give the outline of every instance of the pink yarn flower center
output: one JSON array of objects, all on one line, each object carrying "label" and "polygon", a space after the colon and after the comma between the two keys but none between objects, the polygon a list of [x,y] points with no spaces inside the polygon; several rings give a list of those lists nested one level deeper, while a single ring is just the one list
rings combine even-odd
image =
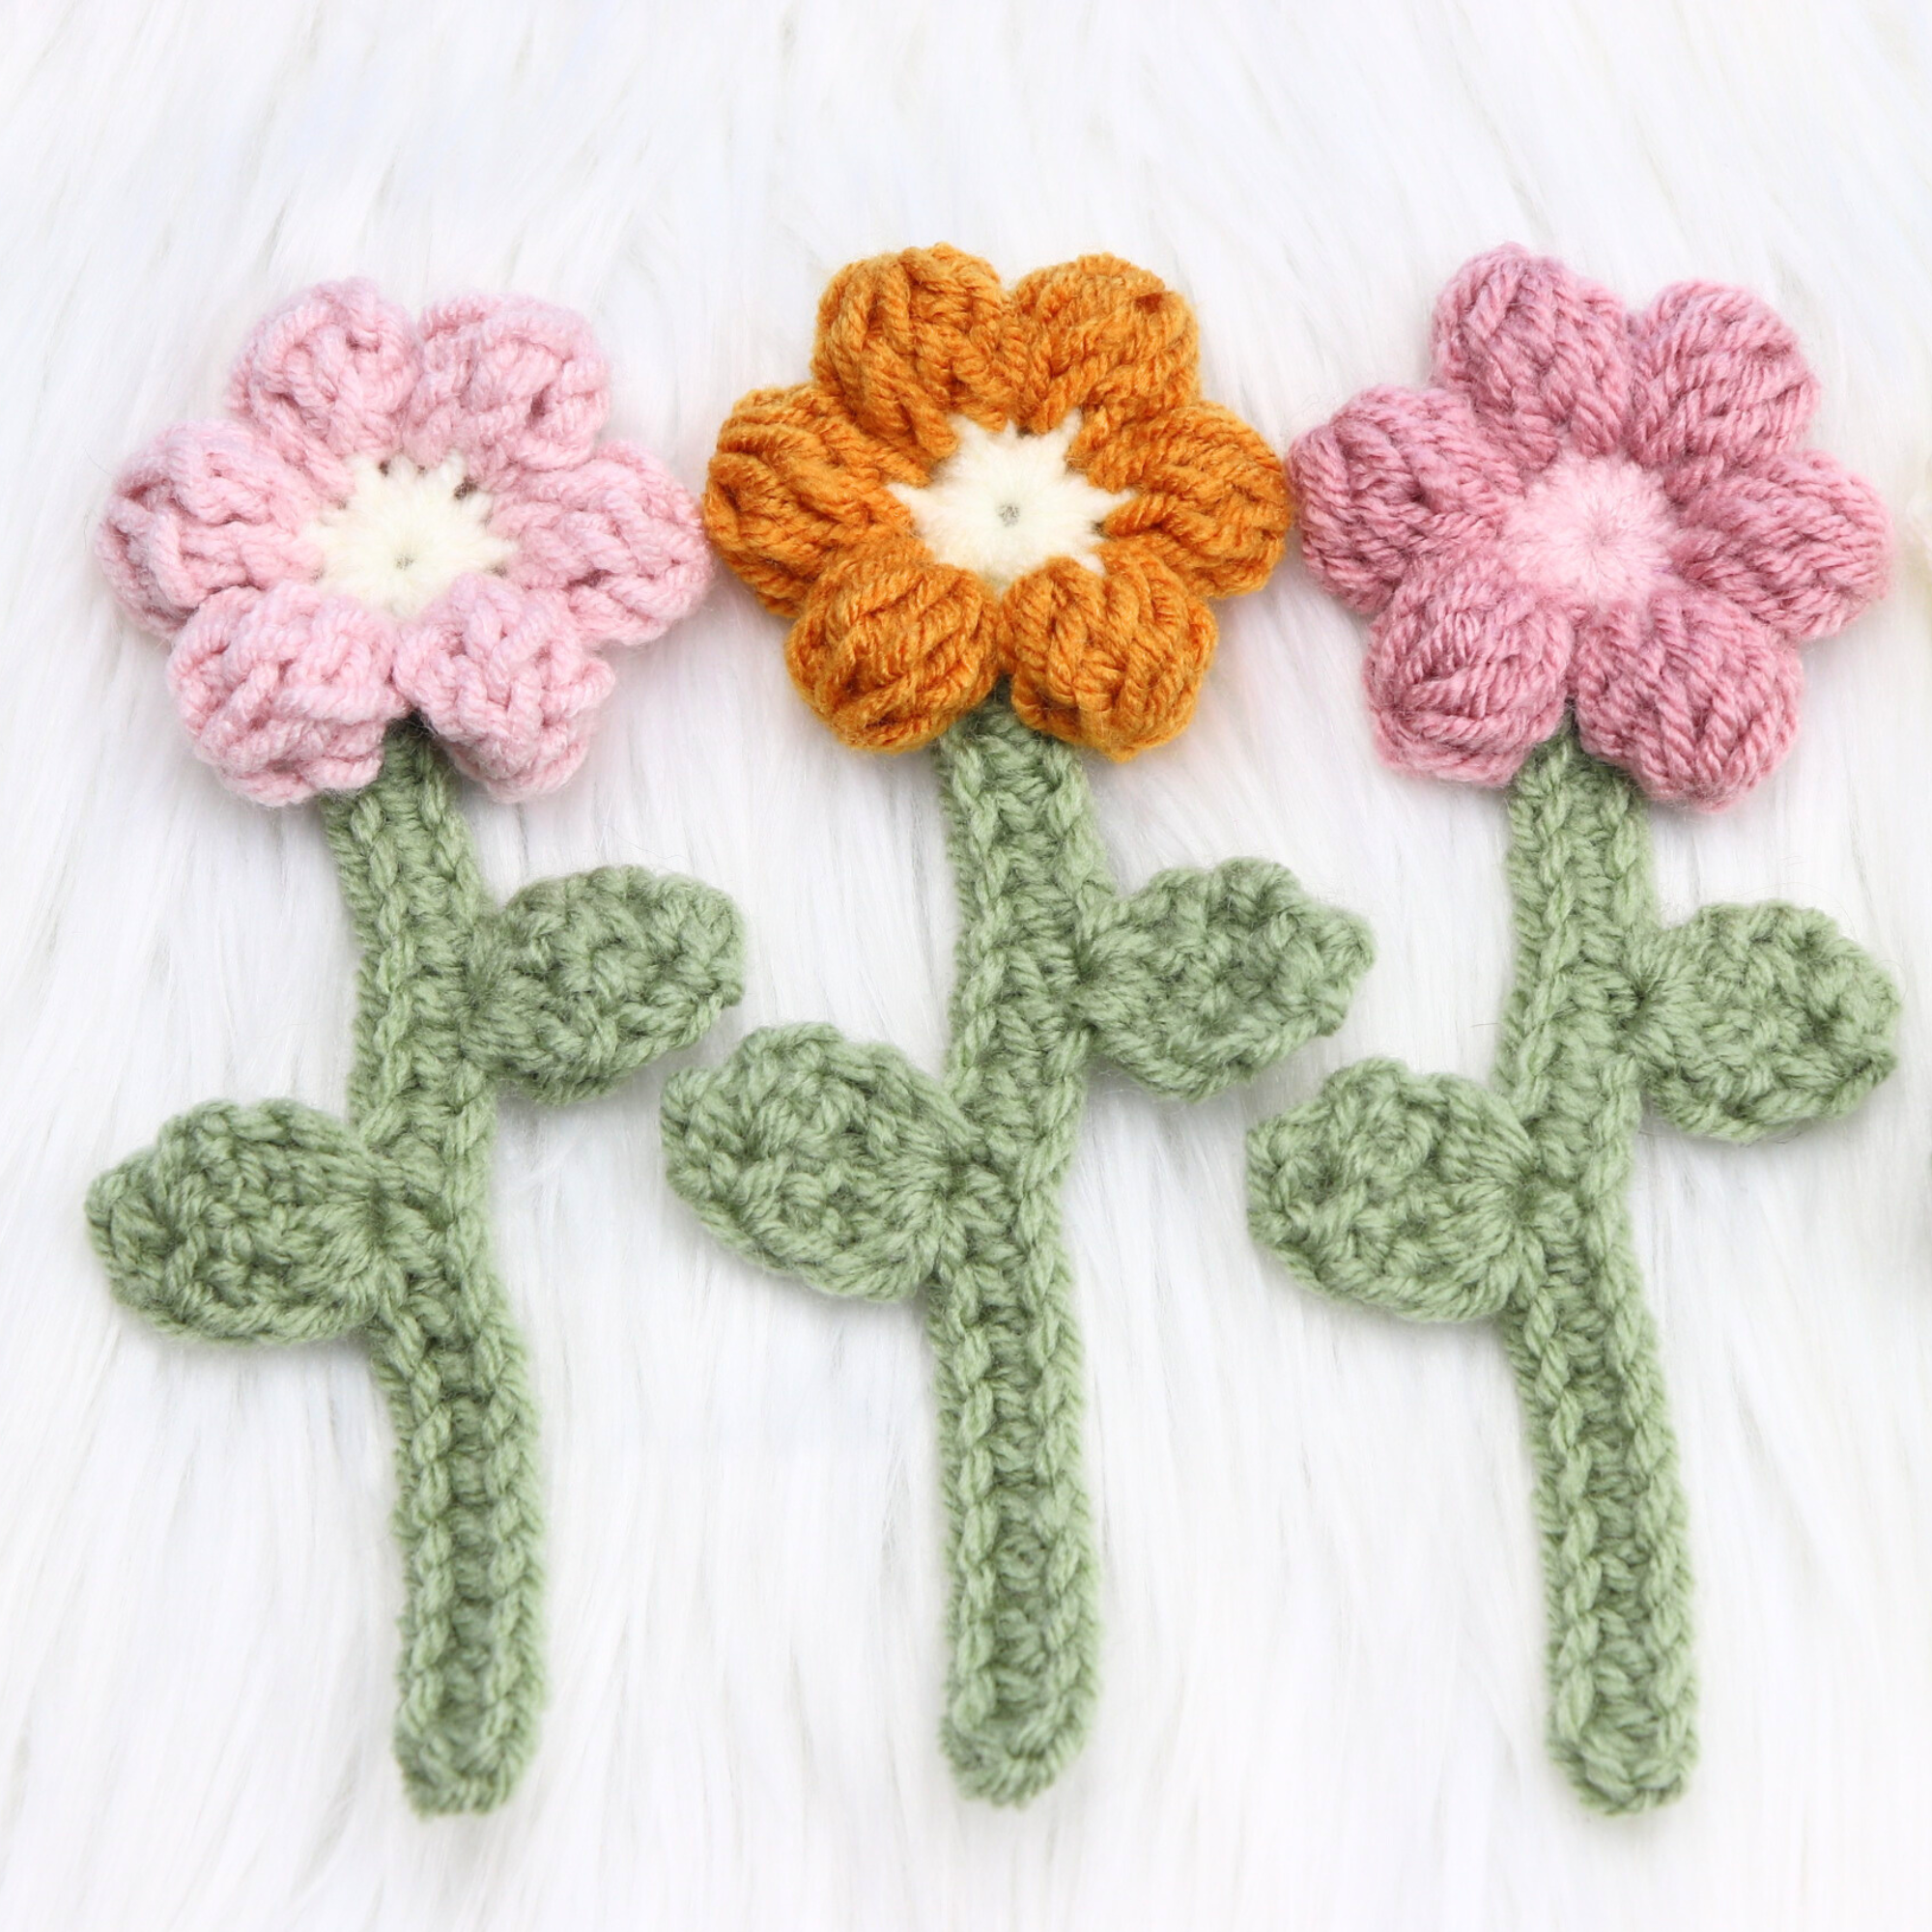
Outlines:
[{"label": "pink yarn flower center", "polygon": [[1623,457],[1577,457],[1562,456],[1529,487],[1511,512],[1500,534],[1504,556],[1523,579],[1598,608],[1645,600],[1668,571],[1674,519],[1662,486],[1651,472]]}]

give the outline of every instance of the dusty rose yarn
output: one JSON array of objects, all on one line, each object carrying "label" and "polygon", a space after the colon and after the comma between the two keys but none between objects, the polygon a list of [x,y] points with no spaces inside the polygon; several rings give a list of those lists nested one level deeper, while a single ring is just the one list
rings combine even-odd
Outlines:
[{"label": "dusty rose yarn", "polygon": [[1889,522],[1876,492],[1827,455],[1798,446],[1816,406],[1817,384],[1788,326],[1748,292],[1701,282],[1670,287],[1640,315],[1561,264],[1508,245],[1470,261],[1439,298],[1433,329],[1433,388],[1370,388],[1292,449],[1306,562],[1323,586],[1374,620],[1365,674],[1379,749],[1398,767],[1500,786],[1573,710],[1584,749],[1626,769],[1652,797],[1713,809],[1731,802],[1771,772],[1793,740],[1802,680],[1798,644],[1842,627],[1885,588]]},{"label": "dusty rose yarn", "polygon": [[364,786],[377,776],[386,725],[413,711],[496,796],[514,800],[560,783],[583,757],[589,717],[613,681],[600,647],[653,639],[701,596],[711,566],[695,501],[650,455],[624,443],[597,444],[610,409],[607,365],[585,323],[569,311],[525,298],[463,297],[413,320],[364,281],[320,285],[264,320],[242,354],[228,384],[229,420],[176,425],[122,472],[100,527],[98,553],[117,592],[138,621],[173,642],[169,681],[199,752],[236,790],[269,804]]}]

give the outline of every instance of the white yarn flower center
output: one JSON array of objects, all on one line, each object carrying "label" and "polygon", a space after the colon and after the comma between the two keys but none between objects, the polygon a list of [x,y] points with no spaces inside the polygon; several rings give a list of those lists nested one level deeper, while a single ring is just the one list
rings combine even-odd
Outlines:
[{"label": "white yarn flower center", "polygon": [[486,492],[469,487],[461,459],[453,455],[433,469],[420,470],[405,457],[395,456],[383,465],[364,455],[350,460],[355,484],[348,501],[325,510],[304,532],[324,555],[321,585],[405,620],[417,615],[460,576],[498,571],[514,554],[514,546],[492,533],[486,525],[493,502]]},{"label": "white yarn flower center", "polygon": [[1102,522],[1133,495],[1102,492],[1067,461],[1067,451],[1081,425],[1076,412],[1048,433],[1027,436],[1009,423],[995,435],[963,415],[951,418],[959,440],[955,451],[934,468],[925,487],[894,483],[889,487],[909,507],[921,537],[939,560],[976,574],[997,592],[1055,557],[1065,556],[1097,573]]},{"label": "white yarn flower center", "polygon": [[1622,457],[1586,458],[1566,455],[1538,477],[1516,505],[1502,530],[1504,554],[1523,577],[1597,608],[1643,600],[1668,571],[1675,522],[1661,484],[1648,470]]}]

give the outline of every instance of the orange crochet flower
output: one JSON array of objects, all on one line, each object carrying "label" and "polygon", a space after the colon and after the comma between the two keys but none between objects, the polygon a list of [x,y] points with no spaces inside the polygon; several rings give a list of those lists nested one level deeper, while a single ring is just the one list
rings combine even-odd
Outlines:
[{"label": "orange crochet flower", "polygon": [[1150,272],[1104,255],[1036,271],[1006,292],[988,264],[944,245],[852,264],[834,278],[820,303],[810,384],[746,395],[724,427],[709,473],[703,518],[718,550],[770,610],[794,619],[786,658],[800,691],[841,737],[857,748],[898,751],[929,743],[1008,678],[1013,708],[1032,728],[1123,758],[1174,736],[1188,723],[1216,638],[1207,599],[1257,589],[1280,556],[1291,517],[1283,469],[1266,443],[1233,412],[1199,398],[1196,325],[1189,306]]}]

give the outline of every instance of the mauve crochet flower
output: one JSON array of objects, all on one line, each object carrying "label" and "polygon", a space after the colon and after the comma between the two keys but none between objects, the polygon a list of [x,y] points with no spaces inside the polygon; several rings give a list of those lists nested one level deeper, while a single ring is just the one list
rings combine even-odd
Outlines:
[{"label": "mauve crochet flower", "polygon": [[169,678],[198,751],[237,791],[270,804],[361,787],[376,777],[387,725],[413,711],[497,797],[513,800],[559,784],[582,759],[589,715],[613,682],[598,647],[653,639],[701,596],[711,568],[695,499],[650,456],[625,443],[597,443],[610,408],[607,365],[585,323],[569,311],[524,298],[464,297],[412,320],[364,281],[318,286],[263,321],[234,368],[226,399],[231,420],[176,425],[121,474],[99,530],[98,554],[118,594],[138,621],[173,642]]},{"label": "mauve crochet flower", "polygon": [[1792,742],[1802,679],[1797,644],[1844,626],[1885,588],[1889,521],[1874,490],[1825,454],[1797,447],[1816,406],[1817,384],[1789,327],[1758,298],[1734,287],[1681,283],[1633,317],[1607,290],[1512,245],[1472,260],[1439,298],[1433,329],[1434,388],[1367,390],[1293,447],[1291,465],[1308,566],[1328,590],[1375,620],[1365,674],[1380,752],[1399,767],[1501,785],[1572,709],[1584,749],[1626,769],[1652,797],[1712,809],[1730,803],[1769,773]]}]

